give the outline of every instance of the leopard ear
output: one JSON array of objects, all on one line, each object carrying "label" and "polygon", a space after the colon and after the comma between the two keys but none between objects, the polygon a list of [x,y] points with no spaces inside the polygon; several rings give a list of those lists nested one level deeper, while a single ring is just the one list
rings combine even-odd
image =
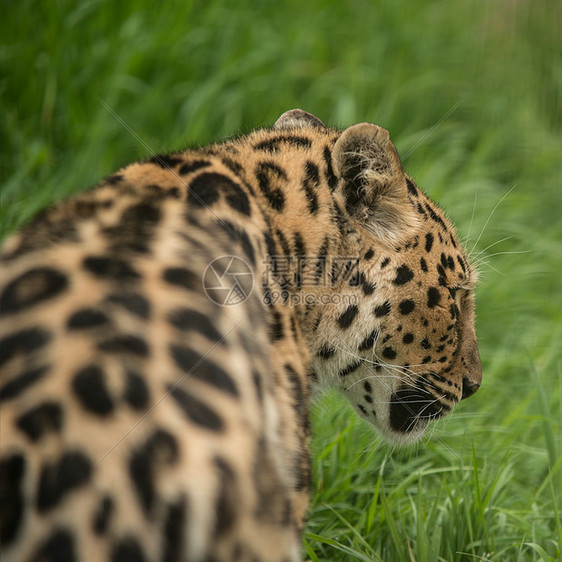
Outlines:
[{"label": "leopard ear", "polygon": [[273,126],[274,129],[286,129],[308,127],[326,128],[325,127],[324,123],[319,119],[310,113],[300,109],[293,109],[282,114],[277,120]]},{"label": "leopard ear", "polygon": [[341,179],[338,186],[343,196],[348,214],[360,221],[363,226],[381,239],[394,244],[399,244],[410,238],[419,225],[419,217],[409,199],[407,182],[396,149],[390,140],[388,131],[381,127],[368,123],[361,123],[350,127],[343,132],[335,144],[332,154],[332,166],[337,177]]}]

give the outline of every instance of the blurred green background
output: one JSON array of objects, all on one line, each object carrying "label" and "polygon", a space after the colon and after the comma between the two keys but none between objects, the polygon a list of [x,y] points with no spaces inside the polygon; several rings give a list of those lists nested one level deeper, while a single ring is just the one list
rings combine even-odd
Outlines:
[{"label": "blurred green background", "polygon": [[88,186],[133,159],[220,139],[272,122],[285,110],[301,106],[335,127],[368,120],[388,128],[409,173],[451,215],[482,273],[478,294],[478,331],[485,378],[482,389],[416,447],[398,451],[386,445],[333,394],[320,399],[314,408],[315,491],[305,543],[305,554],[312,560],[450,561],[455,560],[560,560],[562,471],[562,283],[562,2],[552,0],[442,1],[275,1],[199,2],[24,1],[5,4],[0,36],[1,235],[11,232],[44,206]]}]

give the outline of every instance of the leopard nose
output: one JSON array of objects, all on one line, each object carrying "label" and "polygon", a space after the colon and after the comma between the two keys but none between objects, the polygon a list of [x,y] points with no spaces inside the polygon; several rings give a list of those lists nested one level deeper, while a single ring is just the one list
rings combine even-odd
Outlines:
[{"label": "leopard nose", "polygon": [[462,393],[461,400],[471,396],[480,388],[482,379],[482,367],[478,350],[478,349],[475,337],[470,343],[465,344],[465,348],[462,360],[465,370],[462,383]]},{"label": "leopard nose", "polygon": [[480,382],[475,381],[470,379],[469,377],[465,376],[463,379],[462,391],[462,395],[461,399],[469,398],[471,396],[480,388]]}]

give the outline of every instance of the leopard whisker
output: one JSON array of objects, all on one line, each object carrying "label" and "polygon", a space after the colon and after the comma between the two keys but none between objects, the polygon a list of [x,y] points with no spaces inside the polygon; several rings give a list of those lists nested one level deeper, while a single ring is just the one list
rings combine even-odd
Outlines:
[{"label": "leopard whisker", "polygon": [[472,256],[475,249],[484,233],[494,214],[497,209],[500,205],[514,190],[518,185],[518,183],[515,183],[502,197],[496,204],[493,208],[488,217],[478,237],[473,246],[469,252],[469,256]]},{"label": "leopard whisker", "polygon": [[472,256],[471,257],[471,261],[478,260],[479,257],[491,248],[505,241],[509,240],[513,238],[513,235],[510,235],[490,244],[485,248],[481,250],[476,254]]}]

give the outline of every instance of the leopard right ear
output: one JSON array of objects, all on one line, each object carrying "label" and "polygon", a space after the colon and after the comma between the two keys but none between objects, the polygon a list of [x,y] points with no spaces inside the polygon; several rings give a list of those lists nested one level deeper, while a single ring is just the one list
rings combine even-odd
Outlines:
[{"label": "leopard right ear", "polygon": [[278,130],[286,129],[308,127],[326,128],[323,122],[312,114],[300,109],[293,109],[282,114],[277,120],[273,126],[273,129],[280,129]]},{"label": "leopard right ear", "polygon": [[389,137],[388,131],[381,127],[368,123],[361,123],[345,129],[336,142],[332,154],[332,166],[336,176],[341,179],[337,189],[342,193],[348,214],[359,221],[361,225],[383,240],[397,245],[410,238],[419,225],[419,216],[409,199],[407,181],[397,152]]}]

